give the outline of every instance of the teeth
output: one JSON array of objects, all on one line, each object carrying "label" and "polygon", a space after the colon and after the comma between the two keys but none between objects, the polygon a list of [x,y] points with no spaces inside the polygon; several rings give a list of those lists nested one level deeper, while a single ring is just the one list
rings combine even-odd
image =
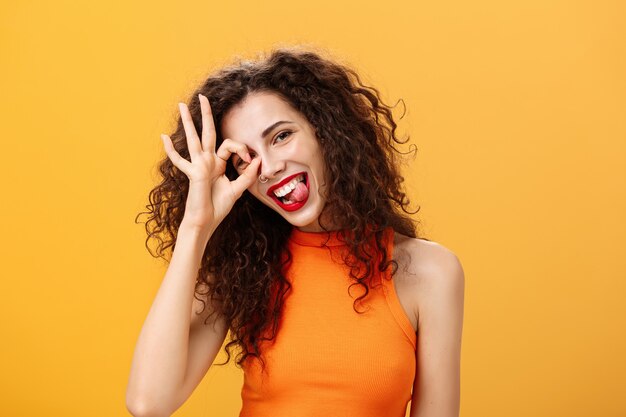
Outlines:
[{"label": "teeth", "polygon": [[282,187],[276,190],[274,190],[274,194],[278,197],[282,197],[292,191],[296,186],[298,182],[304,181],[304,176],[305,175],[301,174]]}]

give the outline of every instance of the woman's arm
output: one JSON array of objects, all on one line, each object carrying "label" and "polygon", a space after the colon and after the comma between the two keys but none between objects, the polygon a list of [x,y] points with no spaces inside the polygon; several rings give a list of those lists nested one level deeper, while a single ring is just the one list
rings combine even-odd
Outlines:
[{"label": "woman's arm", "polygon": [[169,416],[185,401],[198,384],[212,363],[224,340],[227,330],[221,321],[207,325],[200,323],[212,311],[210,304],[200,317],[195,312],[200,304],[195,302],[194,294],[196,278],[204,250],[214,230],[208,231],[185,225],[184,220],[179,229],[175,247],[170,264],[144,323],[135,348],[126,394],[127,409],[135,416]]},{"label": "woman's arm", "polygon": [[[207,316],[195,316],[194,296],[196,280],[206,246],[216,228],[231,210],[234,204],[247,188],[257,180],[260,158],[252,160],[245,145],[231,139],[225,139],[216,151],[216,132],[209,100],[199,93],[202,125],[201,138],[196,130],[190,110],[184,103],[179,103],[187,148],[191,161],[181,156],[173,142],[182,139],[177,131],[175,140],[166,135],[161,135],[166,153],[172,164],[186,175],[189,181],[189,186],[183,219],[178,231],[175,248],[167,271],[146,319],[136,346],[126,396],[127,407],[134,416],[168,416],[186,400],[211,365],[225,337],[227,329],[223,321],[212,322],[207,327],[199,321]],[[226,164],[234,152],[249,163],[240,176],[231,182],[225,174]],[[206,313],[211,313],[214,306],[208,304]]]},{"label": "woman's arm", "polygon": [[419,284],[416,286],[418,303],[418,339],[416,356],[417,366],[410,413],[410,417],[458,417],[460,409],[460,366],[465,280],[461,263],[454,253],[439,244],[431,242],[423,244],[415,253],[414,259],[420,258],[420,264],[416,266]]}]

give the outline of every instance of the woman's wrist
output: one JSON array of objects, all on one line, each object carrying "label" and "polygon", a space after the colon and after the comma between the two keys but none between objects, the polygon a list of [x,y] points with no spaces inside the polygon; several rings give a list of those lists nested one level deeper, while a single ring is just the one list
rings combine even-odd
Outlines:
[{"label": "woman's wrist", "polygon": [[178,230],[178,237],[182,234],[186,235],[190,235],[194,236],[198,238],[204,238],[208,243],[208,241],[214,232],[217,227],[212,225],[199,225],[186,221],[183,217],[183,219]]}]

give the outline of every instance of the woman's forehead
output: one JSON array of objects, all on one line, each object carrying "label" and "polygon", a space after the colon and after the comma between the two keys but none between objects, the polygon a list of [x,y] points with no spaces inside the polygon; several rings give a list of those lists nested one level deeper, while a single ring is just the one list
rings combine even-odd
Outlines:
[{"label": "woman's forehead", "polygon": [[276,94],[266,92],[260,93],[250,93],[242,102],[241,102],[232,107],[223,117],[221,125],[221,130],[223,138],[229,138],[245,142],[255,142],[264,139],[264,135],[269,134],[271,130],[287,123],[298,124],[302,123],[302,117],[298,111],[293,108],[290,104]]}]

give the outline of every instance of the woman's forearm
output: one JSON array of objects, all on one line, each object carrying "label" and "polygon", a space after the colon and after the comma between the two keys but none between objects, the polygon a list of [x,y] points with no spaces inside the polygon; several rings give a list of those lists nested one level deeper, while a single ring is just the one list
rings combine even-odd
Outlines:
[{"label": "woman's forearm", "polygon": [[206,245],[212,234],[214,229],[204,230],[185,225],[184,220],[179,229],[174,251],[168,268],[146,318],[136,344],[126,395],[127,406],[131,412],[133,408],[140,411],[136,414],[161,415],[157,410],[163,410],[167,416],[167,410],[174,403],[184,379],[187,362],[191,314],[193,297],[197,275]]}]

